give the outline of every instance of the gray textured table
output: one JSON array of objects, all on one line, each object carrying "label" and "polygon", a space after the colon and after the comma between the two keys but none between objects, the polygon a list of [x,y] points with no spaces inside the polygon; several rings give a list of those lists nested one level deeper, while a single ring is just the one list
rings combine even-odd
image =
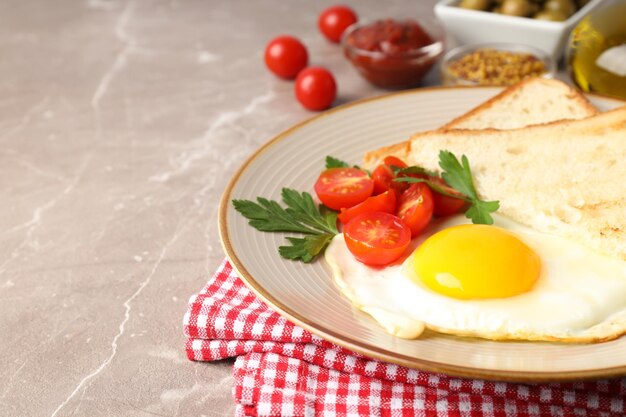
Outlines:
[{"label": "gray textured table", "polygon": [[[181,322],[189,295],[199,290],[224,256],[218,237],[216,212],[219,198],[232,173],[260,145],[285,128],[312,115],[296,103],[290,82],[279,81],[265,70],[261,55],[266,41],[281,33],[296,34],[308,45],[312,63],[330,67],[339,82],[339,103],[383,93],[364,82],[343,58],[338,47],[325,42],[315,27],[318,13],[332,2],[282,1],[182,1],[140,0],[125,2],[98,0],[66,2],[13,0],[0,3],[0,265],[0,416],[201,416],[232,415],[234,408],[230,394],[232,361],[206,364],[186,360]],[[431,15],[434,1],[388,1],[349,1],[363,18]],[[438,76],[432,73],[426,84],[437,83]]]}]

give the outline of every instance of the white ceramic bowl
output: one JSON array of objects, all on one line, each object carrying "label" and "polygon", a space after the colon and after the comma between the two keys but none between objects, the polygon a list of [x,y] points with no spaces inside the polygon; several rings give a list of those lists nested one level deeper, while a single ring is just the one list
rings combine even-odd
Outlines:
[{"label": "white ceramic bowl", "polygon": [[605,0],[592,0],[568,19],[562,22],[543,21],[530,18],[509,16],[488,12],[465,9],[458,7],[460,0],[441,0],[435,7],[435,14],[442,22],[448,34],[452,36],[457,43],[461,45],[473,43],[500,42],[525,44],[541,49],[557,60],[562,56],[568,35],[578,21],[594,8]]}]

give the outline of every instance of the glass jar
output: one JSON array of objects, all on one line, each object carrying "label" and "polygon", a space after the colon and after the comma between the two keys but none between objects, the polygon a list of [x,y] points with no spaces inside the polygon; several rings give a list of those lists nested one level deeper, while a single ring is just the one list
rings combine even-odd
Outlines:
[{"label": "glass jar", "polygon": [[589,92],[594,92],[626,99],[626,0],[608,0],[594,10],[579,22],[570,35],[567,51],[567,62],[569,73],[573,81],[583,90]]}]

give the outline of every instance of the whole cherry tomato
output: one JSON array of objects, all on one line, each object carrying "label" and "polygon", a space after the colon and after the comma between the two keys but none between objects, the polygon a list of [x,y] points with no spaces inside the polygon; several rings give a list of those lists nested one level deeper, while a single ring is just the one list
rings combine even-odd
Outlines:
[{"label": "whole cherry tomato", "polygon": [[371,212],[358,215],[346,224],[344,228],[344,237],[348,248],[358,261],[373,266],[384,266],[398,259],[405,251],[411,240],[411,232],[408,226],[400,219],[392,214],[381,212]]},{"label": "whole cherry tomato", "polygon": [[399,197],[398,206],[398,217],[410,228],[412,237],[418,235],[429,223],[432,217],[434,208],[432,191],[425,183],[414,183]]},{"label": "whole cherry tomato", "polygon": [[273,73],[282,78],[289,79],[294,79],[298,74],[302,70],[308,65],[308,53],[306,47],[297,39],[291,36],[280,36],[275,38],[266,46],[264,58],[266,65]]},{"label": "whole cherry tomato", "polygon": [[295,95],[299,102],[307,109],[317,111],[329,108],[335,99],[337,89],[335,80],[332,74],[324,68],[320,67],[310,67],[301,71],[298,75],[295,84]]},{"label": "whole cherry tomato", "polygon": [[356,13],[347,6],[339,5],[328,8],[321,13],[318,20],[318,26],[323,35],[332,42],[336,43],[340,42],[343,32],[351,25],[357,22],[358,19]]},{"label": "whole cherry tomato", "polygon": [[347,209],[342,209],[340,214],[338,215],[338,219],[345,224],[358,215],[370,212],[384,212],[394,214],[396,209],[396,194],[393,190],[389,190],[381,194],[367,198],[365,201]]}]

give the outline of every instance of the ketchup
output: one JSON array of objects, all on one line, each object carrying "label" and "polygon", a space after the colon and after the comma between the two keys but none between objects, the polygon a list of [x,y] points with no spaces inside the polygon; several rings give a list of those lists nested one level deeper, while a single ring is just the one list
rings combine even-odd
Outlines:
[{"label": "ketchup", "polygon": [[443,44],[437,41],[416,22],[408,19],[401,21],[390,19],[376,21],[366,26],[358,27],[347,34],[345,41],[345,54],[352,62],[360,73],[373,84],[386,88],[400,88],[413,86],[419,83],[423,77],[433,65],[438,57],[443,51]]}]

